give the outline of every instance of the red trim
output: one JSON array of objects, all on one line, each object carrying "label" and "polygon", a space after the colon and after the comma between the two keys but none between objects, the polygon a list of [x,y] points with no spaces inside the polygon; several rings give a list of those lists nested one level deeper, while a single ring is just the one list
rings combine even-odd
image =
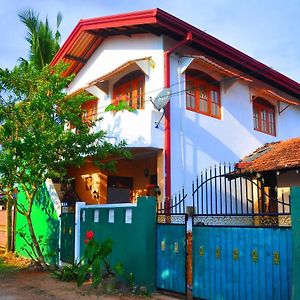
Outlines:
[{"label": "red trim", "polygon": [[[254,130],[274,136],[276,136],[276,113],[275,108],[272,104],[267,101],[263,99],[256,99],[253,103],[253,114]],[[266,116],[265,125],[266,127],[264,131],[262,126],[263,122],[262,117],[262,112],[264,111],[266,112]],[[256,129],[255,124],[254,116],[256,110],[257,114],[258,119],[257,120],[258,126]],[[273,123],[270,119],[270,112],[273,116]]]},{"label": "red trim", "polygon": [[[204,80],[201,80],[196,77],[192,75],[187,75],[186,78],[186,93],[185,97],[186,101],[186,109],[195,112],[211,117],[218,119],[221,119],[221,105],[220,92],[220,88],[209,83]],[[193,89],[194,94],[192,96],[194,97],[195,107],[193,108],[189,106],[188,107],[187,98],[189,94],[188,88],[187,84],[192,82],[194,84],[192,84],[194,91]],[[200,87],[205,89],[206,94],[207,98],[206,101],[207,107],[207,111],[204,111],[200,109],[200,101],[201,103],[200,94]],[[218,101],[217,103],[212,101],[211,91],[215,91],[217,93]],[[218,113],[219,114],[215,115],[212,113],[212,107],[214,104],[217,105],[218,109]]]},{"label": "red trim", "polygon": [[93,18],[81,20],[79,22],[69,36],[55,56],[51,62],[51,65],[54,65],[63,58],[74,44],[77,39],[81,34],[88,30],[99,29],[103,29],[121,26],[132,26],[142,24],[152,24],[156,22],[156,15],[159,9],[151,9],[153,10],[148,10],[129,13],[108,16],[97,18]]},{"label": "red trim", "polygon": [[[165,187],[166,207],[169,207],[170,203],[171,191],[171,127],[170,106],[170,102],[166,105],[165,114]],[[185,38],[170,49],[164,52],[164,84],[165,88],[170,88],[170,55],[177,49],[185,45],[193,39],[192,35],[189,31]]]},{"label": "red trim", "polygon": [[[135,109],[144,109],[144,95],[145,79],[145,75],[143,74],[125,81],[120,84],[116,83],[113,88],[113,96],[112,103],[116,105],[117,105],[119,101],[124,100],[122,101],[127,101],[129,106]],[[129,92],[131,96],[127,96]]]},{"label": "red trim", "polygon": [[274,70],[245,54],[191,25],[159,9],[150,10],[121,14],[97,18],[82,20],[79,22],[62,47],[53,59],[50,65],[54,65],[63,58],[74,45],[77,40],[81,38],[81,34],[90,29],[102,29],[123,26],[127,27],[148,24],[154,26],[156,30],[160,30],[159,26],[163,27],[168,35],[168,30],[170,36],[178,40],[182,40],[189,31],[193,36],[193,47],[208,53],[219,60],[234,67],[239,70],[268,83],[281,90],[295,97],[300,98],[300,84],[293,80]]}]

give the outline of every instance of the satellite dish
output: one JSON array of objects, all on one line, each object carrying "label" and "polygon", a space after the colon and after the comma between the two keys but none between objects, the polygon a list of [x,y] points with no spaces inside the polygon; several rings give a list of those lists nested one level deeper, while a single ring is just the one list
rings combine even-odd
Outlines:
[{"label": "satellite dish", "polygon": [[170,90],[169,88],[165,88],[152,100],[151,98],[150,100],[155,108],[156,109],[159,111],[162,109],[163,109],[163,113],[160,118],[158,122],[155,122],[156,124],[155,128],[159,128],[158,127],[161,121],[165,114],[165,107],[168,103],[170,100]]},{"label": "satellite dish", "polygon": [[170,99],[170,88],[165,88],[152,100],[151,101],[156,109],[159,111],[166,106]]}]

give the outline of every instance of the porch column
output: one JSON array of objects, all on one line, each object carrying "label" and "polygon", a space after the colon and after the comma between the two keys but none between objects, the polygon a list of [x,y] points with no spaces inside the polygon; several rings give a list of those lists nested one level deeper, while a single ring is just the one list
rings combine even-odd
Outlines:
[{"label": "porch column", "polygon": [[292,232],[292,300],[300,299],[300,242],[300,187],[291,187],[291,210]]}]

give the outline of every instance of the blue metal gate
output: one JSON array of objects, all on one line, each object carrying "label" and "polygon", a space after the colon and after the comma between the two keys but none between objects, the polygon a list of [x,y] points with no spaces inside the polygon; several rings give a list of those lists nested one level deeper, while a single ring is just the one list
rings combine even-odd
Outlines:
[{"label": "blue metal gate", "polygon": [[186,244],[186,236],[187,216],[184,212],[185,208],[184,200],[186,196],[183,190],[183,197],[175,198],[174,205],[166,207],[162,207],[158,208],[157,218],[156,249],[156,287],[158,290],[172,292],[182,294],[186,294],[187,284],[186,280],[187,276],[186,267],[186,254],[187,249]]},{"label": "blue metal gate", "polygon": [[193,228],[193,297],[200,299],[228,299],[232,300],[239,299],[272,300],[291,299],[291,228],[254,228],[232,227],[209,227],[203,226]]},{"label": "blue metal gate", "polygon": [[290,200],[285,190],[281,195],[275,184],[276,180],[269,174],[263,176],[259,174],[245,174],[232,170],[228,170],[220,168],[204,172],[193,187],[193,297],[197,299],[226,300],[270,300],[286,300],[291,299],[291,276],[292,254],[291,235]]},{"label": "blue metal gate", "polygon": [[157,224],[157,246],[156,250],[157,256],[156,281],[156,288],[162,290],[174,292],[182,294],[186,294],[186,228],[185,224]]}]

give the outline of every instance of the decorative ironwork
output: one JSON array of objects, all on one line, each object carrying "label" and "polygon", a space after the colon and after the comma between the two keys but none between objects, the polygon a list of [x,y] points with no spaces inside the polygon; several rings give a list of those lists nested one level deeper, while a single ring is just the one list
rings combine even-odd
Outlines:
[{"label": "decorative ironwork", "polygon": [[177,253],[179,252],[179,247],[178,242],[174,242],[174,252]]},{"label": "decorative ironwork", "polygon": [[275,227],[279,226],[284,227],[291,227],[291,215],[281,216],[272,216],[250,215],[237,216],[213,215],[208,216],[198,215],[193,215],[193,226],[232,226],[251,227],[255,226],[260,227]]},{"label": "decorative ironwork", "polygon": [[290,227],[291,225],[291,216],[289,215],[282,215],[280,216],[255,216],[253,217],[254,225],[258,226],[271,227],[281,226],[283,227],[285,226]]},{"label": "decorative ironwork", "polygon": [[204,256],[204,246],[200,246],[199,249],[199,256],[202,257]]},{"label": "decorative ironwork", "polygon": [[165,241],[162,241],[161,244],[161,251],[164,252],[165,250]]},{"label": "decorative ironwork", "polygon": [[158,202],[157,205],[157,213],[160,214],[169,214],[167,215],[174,214],[185,214],[186,212],[186,203],[185,203],[187,195],[185,192],[184,188],[182,188],[181,192],[180,192],[173,197],[169,198],[171,199],[166,199],[162,202]]},{"label": "decorative ironwork", "polygon": [[280,263],[280,255],[278,251],[275,251],[273,254],[273,262],[275,265],[279,265]]},{"label": "decorative ironwork", "polygon": [[75,213],[75,207],[73,206],[62,206],[61,209],[62,213]]},{"label": "decorative ironwork", "polygon": [[252,226],[253,224],[253,220],[251,216],[221,216],[217,215],[209,216],[194,215],[193,220],[193,225],[196,226]]},{"label": "decorative ironwork", "polygon": [[282,226],[291,227],[291,215],[279,215],[278,218],[278,222],[279,226]]},{"label": "decorative ironwork", "polygon": [[169,214],[171,215],[165,214],[157,214],[157,223],[160,224],[181,224],[185,225],[187,220],[187,215],[185,214]]},{"label": "decorative ironwork", "polygon": [[235,261],[239,259],[239,250],[235,248],[234,250],[233,248],[233,260],[235,260]]},{"label": "decorative ironwork", "polygon": [[253,262],[256,263],[258,262],[258,252],[255,248],[253,251],[252,249],[251,256]]},{"label": "decorative ironwork", "polygon": [[246,174],[235,169],[230,166],[220,165],[205,171],[197,178],[192,187],[193,209],[193,226],[245,226],[272,227],[291,226],[290,219],[290,197],[283,189],[279,189],[275,186],[269,183],[259,174],[250,173]]}]

